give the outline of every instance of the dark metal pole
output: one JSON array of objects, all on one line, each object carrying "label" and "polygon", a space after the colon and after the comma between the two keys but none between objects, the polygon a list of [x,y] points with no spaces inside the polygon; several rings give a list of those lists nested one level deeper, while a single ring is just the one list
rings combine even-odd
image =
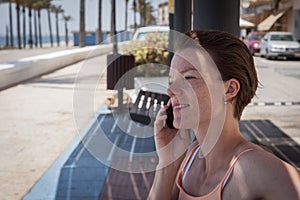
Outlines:
[{"label": "dark metal pole", "polygon": [[169,8],[168,7],[169,11],[169,27],[171,31],[170,30],[169,37],[169,49],[168,64],[170,67],[171,61],[172,59],[174,54],[173,51],[173,44],[174,38],[172,29],[173,31],[174,29],[174,10],[175,12],[174,4],[174,0],[169,0],[168,4]]},{"label": "dark metal pole", "polygon": [[[111,0],[112,11],[111,14],[111,37],[113,44],[113,56],[115,62],[118,56],[117,38],[116,31],[115,11],[115,0]],[[118,107],[119,111],[123,111],[123,88],[124,87],[120,86],[118,88]]]},{"label": "dark metal pole", "polygon": [[191,28],[191,0],[175,0],[175,6],[174,25],[174,30],[179,32],[184,33],[190,30]]},{"label": "dark metal pole", "polygon": [[116,28],[115,12],[115,0],[111,0],[112,9],[111,16],[111,37],[113,45],[113,53],[116,57],[118,53],[117,43]]},{"label": "dark metal pole", "polygon": [[232,0],[228,1],[224,0],[220,1],[221,0],[194,0],[194,4],[193,25],[193,29],[208,29],[219,30],[231,33],[237,37],[239,36],[239,18],[240,0]]}]

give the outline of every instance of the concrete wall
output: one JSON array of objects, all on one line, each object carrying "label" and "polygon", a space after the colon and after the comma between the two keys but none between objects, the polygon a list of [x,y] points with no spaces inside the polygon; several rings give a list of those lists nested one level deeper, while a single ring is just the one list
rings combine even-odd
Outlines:
[{"label": "concrete wall", "polygon": [[0,90],[10,87],[19,83],[23,81],[31,79],[67,66],[73,64],[82,60],[90,58],[101,55],[107,54],[112,51],[112,44],[105,44],[107,45],[102,45],[86,47],[78,49],[67,50],[33,57],[23,59],[13,62],[4,63],[0,63]]}]

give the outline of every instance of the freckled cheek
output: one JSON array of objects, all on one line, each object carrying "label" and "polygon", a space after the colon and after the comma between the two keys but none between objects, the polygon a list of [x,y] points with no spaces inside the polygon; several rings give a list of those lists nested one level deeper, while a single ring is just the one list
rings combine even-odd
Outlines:
[{"label": "freckled cheek", "polygon": [[198,107],[198,109],[202,115],[205,114],[209,114],[211,110],[211,97],[209,92],[207,91],[209,90],[200,90],[202,91],[198,91],[196,92],[197,100],[196,102],[193,102],[197,104],[195,105],[194,103],[194,106]]}]

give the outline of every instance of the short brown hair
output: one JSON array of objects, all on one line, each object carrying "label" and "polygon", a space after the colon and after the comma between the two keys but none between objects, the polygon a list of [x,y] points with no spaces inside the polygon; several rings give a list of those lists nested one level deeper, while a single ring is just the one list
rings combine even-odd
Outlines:
[{"label": "short brown hair", "polygon": [[249,50],[246,45],[242,41],[228,33],[220,31],[212,30],[193,30],[186,33],[186,35],[202,46],[210,55],[214,61],[222,77],[223,81],[226,81],[232,78],[234,78],[238,80],[240,84],[240,89],[236,97],[235,96],[236,102],[234,113],[234,117],[240,119],[243,111],[246,106],[250,103],[256,92],[258,85],[258,80],[253,58]]}]

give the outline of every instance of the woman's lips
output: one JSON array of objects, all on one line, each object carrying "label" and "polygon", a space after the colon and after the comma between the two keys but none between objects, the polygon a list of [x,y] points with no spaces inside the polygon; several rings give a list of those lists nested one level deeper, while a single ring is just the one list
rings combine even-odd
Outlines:
[{"label": "woman's lips", "polygon": [[189,107],[189,104],[176,104],[174,105],[173,106],[173,110],[183,109],[184,108]]}]

